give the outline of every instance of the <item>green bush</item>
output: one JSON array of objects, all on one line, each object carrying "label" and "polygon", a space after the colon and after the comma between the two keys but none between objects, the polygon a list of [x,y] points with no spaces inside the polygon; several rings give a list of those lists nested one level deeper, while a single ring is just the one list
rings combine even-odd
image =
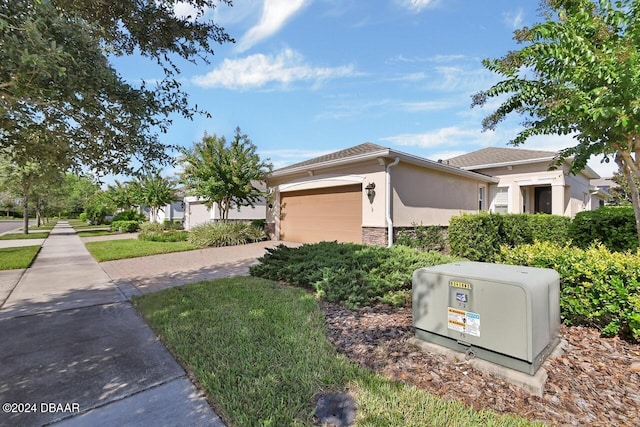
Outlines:
[{"label": "green bush", "polygon": [[164,225],[156,222],[144,222],[140,224],[140,230],[143,232],[160,232],[164,231]]},{"label": "green bush", "polygon": [[266,239],[266,234],[263,229],[257,228],[248,223],[240,222],[217,222],[213,223],[205,224],[194,227],[190,230],[188,241],[193,244],[200,246],[212,246],[216,247],[223,246],[229,246],[250,243],[260,241]]},{"label": "green bush", "polygon": [[258,260],[260,264],[250,267],[250,273],[255,276],[284,282],[316,291],[318,296],[328,301],[339,302],[352,309],[377,303],[384,303],[397,306],[406,305],[410,297],[412,274],[415,269],[454,261],[454,258],[435,252],[423,252],[403,246],[395,246],[391,248],[374,247],[350,243],[323,242],[314,244],[307,244],[294,248],[281,245],[275,248],[267,249],[268,253]]},{"label": "green bush", "polygon": [[143,221],[146,219],[145,215],[137,213],[137,212],[129,210],[130,211],[124,211],[117,214],[112,218],[112,222],[119,221],[139,221],[137,222]]},{"label": "green bush", "polygon": [[129,233],[134,232],[138,230],[140,226],[139,222],[135,220],[114,220],[111,224],[111,230],[120,232],[125,233]]},{"label": "green bush", "polygon": [[138,235],[138,239],[144,241],[167,242],[182,242],[188,240],[189,232],[181,230],[170,230],[168,231],[146,231],[142,232]]},{"label": "green bush", "polygon": [[83,212],[79,214],[79,220],[86,223],[87,221],[88,223],[88,217],[86,212]]},{"label": "green bush", "polygon": [[493,262],[502,244],[512,247],[523,244],[529,244],[538,241],[553,241],[563,244],[568,241],[570,218],[556,215],[538,214],[503,214],[482,213],[471,215],[467,214],[451,218],[448,233],[449,242],[452,254],[475,261]]},{"label": "green bush", "polygon": [[163,226],[164,230],[182,230],[185,228],[184,227],[181,221],[175,220],[177,221],[168,220],[163,221]]},{"label": "green bush", "polygon": [[636,250],[638,247],[638,241],[637,232],[633,207],[629,206],[605,206],[593,211],[587,211],[581,212],[576,215],[569,228],[570,237],[575,245],[581,248],[588,248],[593,242],[598,241],[605,245],[609,250],[621,252],[628,250]]},{"label": "green bush", "polygon": [[584,249],[548,242],[538,242],[530,245],[523,245],[513,248],[503,246],[497,259],[503,263],[555,269],[559,273],[561,280],[561,313],[564,323],[571,325],[585,325],[599,328],[604,336],[619,335],[626,339],[640,341],[640,253],[622,253],[612,252],[602,245],[596,244]]},{"label": "green bush", "polygon": [[445,250],[446,244],[445,231],[445,227],[439,226],[425,226],[421,224],[413,224],[413,229],[405,229],[398,232],[395,239],[396,244],[427,251],[441,251]]}]

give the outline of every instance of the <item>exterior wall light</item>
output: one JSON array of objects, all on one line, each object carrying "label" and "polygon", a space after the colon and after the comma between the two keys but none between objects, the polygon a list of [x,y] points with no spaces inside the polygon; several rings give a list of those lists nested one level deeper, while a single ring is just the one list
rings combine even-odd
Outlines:
[{"label": "exterior wall light", "polygon": [[366,194],[370,201],[370,203],[372,203],[376,193],[375,192],[375,183],[369,183],[365,188]]}]

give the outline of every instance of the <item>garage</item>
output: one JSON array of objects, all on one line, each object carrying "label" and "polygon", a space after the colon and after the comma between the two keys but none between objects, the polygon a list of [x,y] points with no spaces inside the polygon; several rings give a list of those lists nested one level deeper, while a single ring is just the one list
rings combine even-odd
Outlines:
[{"label": "garage", "polygon": [[211,220],[211,213],[209,209],[203,203],[197,202],[193,202],[188,204],[189,213],[188,230],[198,225],[209,223]]},{"label": "garage", "polygon": [[310,243],[322,241],[357,242],[362,242],[362,184],[342,186],[281,193],[280,208],[280,239],[293,242]]}]

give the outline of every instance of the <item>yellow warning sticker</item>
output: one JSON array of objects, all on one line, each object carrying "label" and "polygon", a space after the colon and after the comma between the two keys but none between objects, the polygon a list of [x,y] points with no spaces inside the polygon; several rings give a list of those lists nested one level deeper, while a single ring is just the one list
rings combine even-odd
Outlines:
[{"label": "yellow warning sticker", "polygon": [[450,307],[448,307],[448,329],[478,337],[480,336],[480,314],[466,311]]}]

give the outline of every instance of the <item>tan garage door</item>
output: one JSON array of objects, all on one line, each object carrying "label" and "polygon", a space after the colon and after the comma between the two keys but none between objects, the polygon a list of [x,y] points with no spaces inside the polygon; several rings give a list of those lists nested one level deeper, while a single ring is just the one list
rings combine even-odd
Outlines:
[{"label": "tan garage door", "polygon": [[361,242],[362,208],[362,195],[361,184],[282,193],[281,198],[280,239],[295,242],[309,243],[322,241]]}]

